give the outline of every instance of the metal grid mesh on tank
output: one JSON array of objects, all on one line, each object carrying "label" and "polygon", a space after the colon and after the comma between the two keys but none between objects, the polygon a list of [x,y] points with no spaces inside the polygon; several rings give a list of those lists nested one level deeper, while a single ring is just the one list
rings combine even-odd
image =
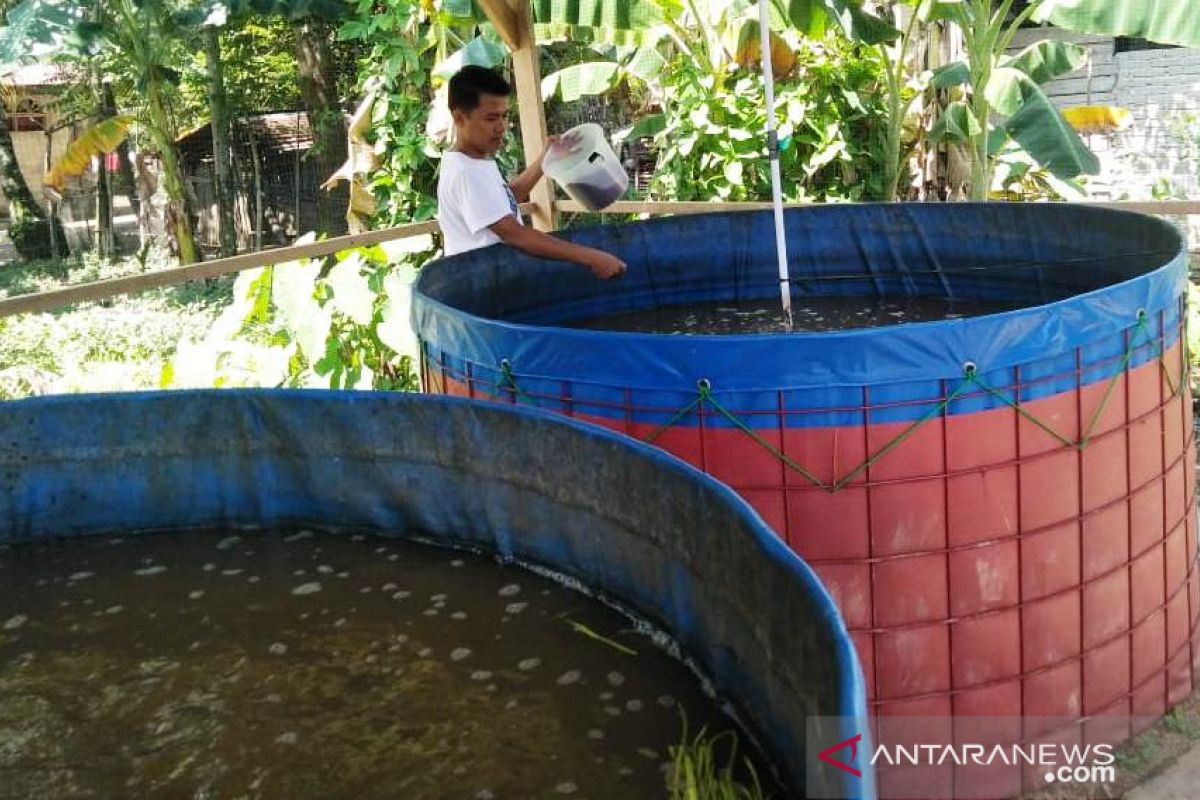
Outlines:
[{"label": "metal grid mesh on tank", "polygon": [[[751,502],[773,528],[818,572],[838,602],[864,665],[872,714],[971,715],[1074,718],[1120,715],[1118,740],[1137,732],[1137,718],[1152,720],[1191,693],[1198,683],[1192,649],[1200,619],[1200,584],[1195,523],[1195,459],[1182,313],[1169,328],[1162,313],[1152,324],[1138,323],[1124,332],[1125,354],[1087,365],[1078,349],[1070,372],[1028,378],[1015,366],[1008,382],[998,386],[967,375],[957,386],[943,380],[942,397],[917,423],[873,427],[871,418],[905,405],[926,409],[931,401],[876,402],[865,385],[859,406],[789,411],[781,387],[777,412],[724,407],[719,386],[699,386],[697,400],[657,427],[633,422],[646,412],[669,413],[672,408],[638,405],[635,390],[623,387],[625,421],[614,425],[610,412],[573,398],[568,383],[557,394],[523,390],[521,376],[503,364],[499,382],[431,359],[425,364],[426,391],[525,405],[561,404],[566,413],[657,444],[728,483]],[[803,437],[789,433],[788,417],[824,413],[860,414],[864,424]],[[955,416],[953,403],[1000,392],[1012,404],[1002,410]],[[1039,385],[1065,380],[1076,383],[1074,391],[1024,403],[1015,400]],[[720,419],[753,420],[734,444],[708,426]],[[1085,376],[1097,369],[1116,370],[1108,381],[1087,384]],[[1082,719],[1058,735],[1081,736]],[[896,537],[906,522],[916,528]]]},{"label": "metal grid mesh on tank", "polygon": [[[797,293],[880,297],[927,293],[1018,300],[1016,309],[965,319],[826,333],[714,335],[632,334],[566,327],[571,319],[645,305],[717,299],[722,286],[740,298],[775,289],[760,265],[766,220],[720,215],[626,226],[610,235],[578,234],[633,259],[627,286],[583,289],[567,282],[544,289],[543,306],[525,290],[554,279],[531,264],[510,264],[482,293],[455,289],[488,255],[430,265],[416,288],[426,390],[543,407],[651,442],[715,476],[739,492],[828,585],[856,642],[876,720],[914,716],[1029,719],[1024,736],[1044,736],[1038,721],[1056,717],[1076,737],[1098,716],[1118,717],[1115,741],[1163,714],[1196,686],[1193,645],[1200,616],[1200,577],[1196,570],[1194,465],[1182,242],[1168,227],[1147,218],[1088,209],[964,205],[920,208],[859,206],[790,212],[789,235],[803,244],[791,258]],[[445,305],[423,310],[422,290]]]}]

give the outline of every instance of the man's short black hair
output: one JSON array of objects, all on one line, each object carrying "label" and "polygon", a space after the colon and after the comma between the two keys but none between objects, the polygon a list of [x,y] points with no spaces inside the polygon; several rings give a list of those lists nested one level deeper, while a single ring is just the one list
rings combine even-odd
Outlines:
[{"label": "man's short black hair", "polygon": [[482,94],[506,97],[512,93],[511,85],[497,72],[480,66],[469,65],[464,67],[452,77],[449,83],[449,106],[451,110],[460,110],[468,114],[480,105]]}]

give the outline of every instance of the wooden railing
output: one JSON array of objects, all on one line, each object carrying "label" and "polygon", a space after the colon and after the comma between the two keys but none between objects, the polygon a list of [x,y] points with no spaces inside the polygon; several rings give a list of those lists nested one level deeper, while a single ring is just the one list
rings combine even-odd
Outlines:
[{"label": "wooden railing", "polygon": [[[427,221],[358,234],[336,237],[317,242],[250,253],[131,276],[120,277],[0,300],[0,318],[25,313],[44,312],[72,304],[174,285],[300,259],[324,256],[343,250],[427,234],[438,229],[435,221]],[[772,204],[760,202],[662,202],[618,201],[601,212],[608,214],[687,214],[720,211],[751,211],[769,209]],[[1200,201],[1117,201],[1083,203],[1092,206],[1120,209],[1155,215],[1200,216]],[[557,202],[557,210],[568,213],[580,213],[588,210],[573,201],[565,200]],[[811,208],[813,204],[789,204],[789,207]],[[528,212],[532,204],[522,204],[522,210]]]}]

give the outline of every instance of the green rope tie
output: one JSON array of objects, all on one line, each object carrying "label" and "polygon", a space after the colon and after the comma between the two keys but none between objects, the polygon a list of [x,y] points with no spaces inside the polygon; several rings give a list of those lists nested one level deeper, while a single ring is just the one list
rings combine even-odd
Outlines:
[{"label": "green rope tie", "polygon": [[1119,368],[1110,379],[1100,402],[1094,411],[1087,427],[1079,440],[1075,441],[1063,435],[1025,409],[1018,400],[1010,399],[1007,395],[982,381],[976,380],[981,388],[1021,415],[1025,419],[1048,434],[1064,446],[1082,451],[1090,442],[1097,426],[1112,397],[1119,380],[1126,370],[1138,346],[1137,335],[1139,331],[1145,334],[1147,341],[1154,349],[1154,354],[1171,389],[1170,398],[1176,397],[1180,387],[1173,381],[1165,363],[1165,352],[1149,329],[1145,312],[1141,310],[1138,315],[1130,341]]},{"label": "green rope tie", "polygon": [[508,359],[502,359],[500,363],[501,381],[493,385],[495,390],[494,394],[499,394],[511,391],[514,401],[523,398],[531,405],[536,405],[528,394],[521,390],[517,383],[515,375],[512,370],[511,365]]},{"label": "green rope tie", "polygon": [[1119,368],[1111,378],[1079,442],[1066,437],[1025,409],[1018,398],[1014,399],[983,381],[975,364],[969,361],[963,368],[963,379],[954,390],[927,413],[845,475],[831,483],[825,482],[763,437],[714,398],[710,381],[704,378],[697,382],[697,396],[651,433],[644,441],[652,444],[669,428],[707,403],[711,408],[789,468],[816,487],[832,493],[842,490],[881,459],[911,437],[924,425],[941,415],[973,384],[1067,447],[1082,450],[1088,445],[1113,396],[1117,383],[1128,367],[1138,346],[1138,331],[1142,332],[1151,346],[1174,397],[1181,391],[1188,367],[1185,318],[1179,380],[1174,382],[1165,362],[1165,351],[1148,327],[1146,311],[1139,310],[1133,332]]},{"label": "green rope tie", "polygon": [[710,397],[711,387],[707,379],[701,379],[697,384],[698,394],[695,399],[675,413],[673,417],[656,428],[644,441],[652,444],[667,430],[700,406]]}]

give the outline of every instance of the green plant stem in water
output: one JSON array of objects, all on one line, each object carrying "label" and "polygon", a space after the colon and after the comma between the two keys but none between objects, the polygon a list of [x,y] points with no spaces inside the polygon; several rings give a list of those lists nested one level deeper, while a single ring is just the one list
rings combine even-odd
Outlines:
[{"label": "green plant stem in water", "polygon": [[[766,800],[761,784],[752,763],[743,757],[742,762],[751,780],[749,785],[738,781],[733,774],[737,761],[737,735],[732,729],[711,736],[705,726],[693,738],[689,736],[686,715],[682,715],[682,734],[680,744],[670,747],[672,767],[668,780],[669,800]],[[718,751],[727,742],[728,756],[722,766],[719,762]]]},{"label": "green plant stem in water", "polygon": [[632,656],[636,656],[638,652],[613,640],[603,636],[597,633],[584,624],[568,619],[567,621],[572,627],[574,631],[597,641],[605,644],[625,654]]}]

